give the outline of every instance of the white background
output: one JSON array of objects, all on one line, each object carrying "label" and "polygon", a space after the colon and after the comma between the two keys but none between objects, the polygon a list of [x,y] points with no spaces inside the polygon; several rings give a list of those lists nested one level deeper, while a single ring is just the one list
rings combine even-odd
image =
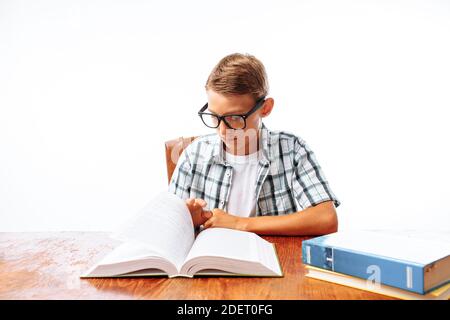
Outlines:
[{"label": "white background", "polygon": [[450,1],[230,1],[90,1],[46,0],[38,1],[0,0],[0,231],[93,230],[110,230],[142,208],[153,195],[167,187],[164,140],[206,133],[196,113],[206,100],[204,85],[210,71],[223,56],[235,52],[254,54],[266,65],[275,105],[273,113],[265,122],[270,129],[290,131],[302,137],[315,152],[333,190],[343,203],[338,209],[341,229],[450,229],[449,147],[450,67]]}]

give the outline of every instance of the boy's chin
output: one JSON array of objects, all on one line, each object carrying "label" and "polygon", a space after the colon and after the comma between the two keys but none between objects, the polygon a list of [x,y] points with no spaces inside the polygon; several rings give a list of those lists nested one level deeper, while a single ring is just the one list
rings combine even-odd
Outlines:
[{"label": "boy's chin", "polygon": [[224,145],[225,146],[227,150],[230,150],[234,149],[234,143],[232,142],[227,142],[222,140]]}]

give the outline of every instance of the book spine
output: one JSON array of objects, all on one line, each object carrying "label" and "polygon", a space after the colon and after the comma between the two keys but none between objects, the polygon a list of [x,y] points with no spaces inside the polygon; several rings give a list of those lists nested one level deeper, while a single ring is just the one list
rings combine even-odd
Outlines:
[{"label": "book spine", "polygon": [[378,283],[425,295],[424,286],[424,266],[417,264],[407,262],[360,252],[325,246],[319,243],[303,241],[302,246],[302,259],[303,263],[324,269],[364,279],[373,283]]},{"label": "book spine", "polygon": [[168,278],[173,278],[180,277],[191,278],[195,277],[193,275],[181,274],[171,274],[173,275],[168,275]]}]

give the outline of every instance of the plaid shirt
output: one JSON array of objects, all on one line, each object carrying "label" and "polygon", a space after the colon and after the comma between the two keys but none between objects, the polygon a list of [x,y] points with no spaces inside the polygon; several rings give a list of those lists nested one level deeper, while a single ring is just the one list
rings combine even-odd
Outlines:
[{"label": "plaid shirt", "polygon": [[[340,202],[331,190],[322,170],[313,152],[300,137],[283,131],[269,131],[263,124],[260,131],[260,137],[262,152],[262,156],[258,164],[257,178],[255,182],[256,216],[277,215],[283,215],[296,212],[329,200],[334,202],[335,207],[339,206]],[[225,161],[222,141],[218,135],[214,133],[196,138],[181,154],[169,184],[169,192],[173,193],[183,199],[192,198],[201,198],[207,202],[207,209],[219,208],[226,211],[232,181],[233,169],[231,165]]]}]

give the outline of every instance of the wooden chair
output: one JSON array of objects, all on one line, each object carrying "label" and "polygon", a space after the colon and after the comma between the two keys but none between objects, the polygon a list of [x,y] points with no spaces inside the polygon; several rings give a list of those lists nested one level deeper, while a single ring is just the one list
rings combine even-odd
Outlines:
[{"label": "wooden chair", "polygon": [[170,140],[165,142],[166,160],[168,183],[169,183],[178,160],[180,155],[183,151],[197,136],[190,137],[180,137],[176,139]]}]

